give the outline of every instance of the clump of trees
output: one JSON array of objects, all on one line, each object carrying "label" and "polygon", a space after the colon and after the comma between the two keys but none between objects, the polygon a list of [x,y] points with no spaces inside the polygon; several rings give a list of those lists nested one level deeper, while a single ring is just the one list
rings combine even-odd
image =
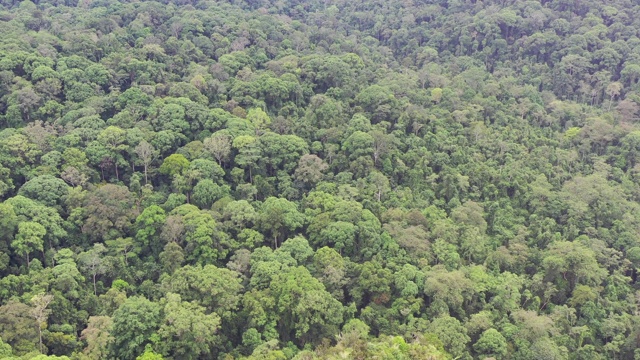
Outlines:
[{"label": "clump of trees", "polygon": [[639,7],[628,1],[429,2],[351,1],[71,1],[0,2],[0,342],[0,359],[394,359],[637,359],[640,335],[638,268],[640,264],[639,176],[640,142],[638,81],[640,77]]}]

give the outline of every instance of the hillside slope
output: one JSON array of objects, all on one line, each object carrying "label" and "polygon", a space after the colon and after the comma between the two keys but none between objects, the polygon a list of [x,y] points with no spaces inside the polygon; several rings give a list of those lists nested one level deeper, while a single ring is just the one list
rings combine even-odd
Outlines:
[{"label": "hillside slope", "polygon": [[0,359],[523,359],[638,359],[640,355],[640,287],[636,276],[640,261],[640,38],[640,5],[628,0],[535,1],[381,0],[175,1],[68,0],[0,2]]}]

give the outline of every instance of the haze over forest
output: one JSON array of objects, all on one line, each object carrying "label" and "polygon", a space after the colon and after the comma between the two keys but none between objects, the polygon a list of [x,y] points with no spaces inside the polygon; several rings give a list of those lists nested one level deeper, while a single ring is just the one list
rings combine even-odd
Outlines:
[{"label": "haze over forest", "polygon": [[166,1],[71,0],[1,1],[0,6],[0,360],[75,360],[317,360],[324,359],[447,360],[559,360],[640,360],[640,3],[630,0],[186,0]]}]

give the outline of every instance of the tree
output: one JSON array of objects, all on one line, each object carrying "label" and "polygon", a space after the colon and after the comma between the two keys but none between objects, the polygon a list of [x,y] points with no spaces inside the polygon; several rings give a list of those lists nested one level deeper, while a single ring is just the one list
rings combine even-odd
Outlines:
[{"label": "tree", "polygon": [[41,353],[43,352],[42,333],[42,329],[46,327],[46,323],[51,312],[51,311],[48,307],[54,297],[48,294],[40,293],[31,298],[31,304],[34,306],[31,310],[31,315],[35,320],[38,328],[39,342],[39,348]]},{"label": "tree", "polygon": [[187,265],[174,271],[171,275],[163,279],[162,284],[162,288],[169,292],[179,294],[184,301],[195,302],[206,308],[206,312],[215,312],[225,321],[230,320],[237,312],[239,308],[242,295],[243,287],[238,273],[224,268],[219,268],[213,265],[197,266]]},{"label": "tree", "polygon": [[323,283],[327,291],[331,293],[333,297],[341,301],[344,296],[343,286],[346,285],[347,279],[346,280],[347,267],[345,261],[339,253],[333,249],[325,246],[317,250],[313,257],[313,275]]},{"label": "tree", "polygon": [[554,281],[568,293],[572,292],[576,285],[580,284],[593,285],[599,284],[601,280],[606,275],[606,271],[600,267],[595,258],[595,253],[590,249],[577,242],[559,241],[550,245],[547,254],[543,260],[543,266],[547,279]]},{"label": "tree", "polygon": [[143,210],[141,214],[136,219],[134,226],[137,230],[136,235],[136,240],[152,254],[152,255],[157,256],[161,250],[160,236],[162,228],[165,224],[167,216],[164,210],[160,207],[156,205],[151,205]]},{"label": "tree", "polygon": [[459,321],[455,318],[446,315],[434,319],[429,325],[428,330],[436,335],[440,341],[444,344],[444,348],[452,355],[456,357],[462,357],[466,352],[466,348],[467,344],[470,340],[466,333],[466,330]]},{"label": "tree", "polygon": [[314,245],[321,246],[326,246],[328,245],[335,249],[341,254],[353,254],[356,247],[356,239],[358,230],[357,226],[349,222],[341,221],[335,221],[337,222],[332,222],[320,230],[319,234],[315,234],[314,238],[316,238],[321,241]]},{"label": "tree", "polygon": [[204,179],[199,181],[193,189],[192,199],[195,204],[202,208],[210,208],[213,204],[216,201],[228,194],[229,192],[228,186],[220,186],[216,184],[213,180],[209,179]]},{"label": "tree", "polygon": [[348,153],[349,158],[354,160],[361,156],[369,156],[370,160],[372,158],[374,138],[369,134],[359,130],[354,132],[346,139],[342,145],[342,149]]},{"label": "tree", "polygon": [[464,313],[464,303],[470,299],[474,294],[473,283],[460,271],[451,271],[443,269],[441,265],[430,272],[424,286],[424,290],[425,294],[431,297],[434,303],[446,304],[448,308],[459,313]]},{"label": "tree", "polygon": [[568,352],[566,348],[558,346],[553,340],[546,338],[539,340],[532,344],[529,350],[532,358],[541,359],[564,359],[568,358]]},{"label": "tree", "polygon": [[91,316],[88,320],[87,327],[81,332],[81,337],[87,344],[82,353],[87,359],[96,360],[102,359],[106,357],[108,353],[108,345],[113,339],[110,333],[113,322],[111,318],[107,316]]},{"label": "tree", "polygon": [[148,169],[151,164],[158,156],[158,152],[151,144],[144,140],[142,140],[135,148],[135,152],[139,159],[142,163],[144,167],[145,183],[146,185],[148,182]]},{"label": "tree", "polygon": [[357,305],[365,306],[369,302],[379,305],[386,303],[390,300],[391,294],[391,285],[393,282],[393,274],[391,270],[386,268],[378,261],[367,261],[354,268],[359,279],[358,285],[350,286],[349,293]]},{"label": "tree", "polygon": [[328,169],[328,165],[321,159],[317,155],[304,154],[298,162],[298,165],[295,171],[295,176],[297,180],[311,187],[317,183],[321,180],[323,176],[323,172]]},{"label": "tree", "polygon": [[10,345],[13,349],[14,355],[20,355],[34,351],[38,351],[37,346],[40,332],[36,329],[40,326],[35,320],[31,313],[32,308],[27,305],[11,300],[4,305],[0,306],[0,311],[3,315],[0,318],[0,337]]},{"label": "tree", "polygon": [[113,337],[109,353],[116,358],[129,359],[134,358],[143,353],[146,345],[151,343],[152,336],[156,333],[162,321],[161,314],[161,308],[159,304],[152,302],[143,297],[130,297],[113,313],[113,324],[111,334]]},{"label": "tree", "polygon": [[623,89],[623,85],[621,83],[617,82],[612,82],[614,83],[609,84],[606,89],[605,92],[610,96],[610,100],[608,108],[608,111],[610,111],[613,101],[616,96],[620,95],[621,90]]},{"label": "tree", "polygon": [[166,158],[165,158],[159,170],[163,174],[167,175],[172,178],[176,175],[181,175],[190,167],[190,163],[183,155],[179,154],[173,154]]},{"label": "tree", "polygon": [[13,179],[9,176],[11,175],[11,171],[7,168],[5,167],[0,164],[0,196],[4,195],[11,190],[13,190],[14,186]]},{"label": "tree", "polygon": [[81,231],[86,234],[91,238],[95,240],[116,239],[114,238],[121,237],[127,233],[137,215],[137,209],[135,205],[133,196],[126,187],[112,184],[108,184],[100,187],[88,194],[84,202],[84,209],[87,217]]},{"label": "tree", "polygon": [[69,190],[69,186],[62,180],[50,175],[43,175],[34,178],[28,181],[22,186],[18,192],[18,194],[40,202],[47,206],[53,207],[62,205],[63,201]]},{"label": "tree", "polygon": [[12,351],[13,353],[11,346],[8,344],[4,343],[4,342],[0,337],[0,358],[11,358],[12,356]]},{"label": "tree", "polygon": [[306,239],[302,236],[295,236],[295,237],[288,239],[282,243],[281,247],[275,250],[274,255],[277,257],[282,254],[287,257],[289,256],[295,260],[298,265],[305,265],[309,263],[314,254],[313,250]]},{"label": "tree", "polygon": [[356,97],[356,102],[361,105],[363,109],[367,112],[370,118],[376,122],[384,120],[396,121],[399,116],[398,101],[389,88],[376,84],[368,87],[361,91]]},{"label": "tree", "polygon": [[126,150],[128,146],[124,144],[126,135],[126,131],[119,128],[115,126],[110,126],[100,132],[97,138],[97,140],[105,146],[108,150],[115,169],[116,179],[119,180],[118,163],[121,159],[122,156],[121,153]]},{"label": "tree", "polygon": [[195,209],[186,209],[187,213],[183,216],[183,220],[185,232],[184,238],[186,242],[185,249],[188,255],[187,259],[194,263],[206,264],[215,262],[220,259],[225,258],[229,250],[229,244],[227,235],[219,230],[216,222],[210,214],[199,210],[191,205]]},{"label": "tree", "polygon": [[301,339],[302,343],[318,341],[318,339],[329,338],[338,332],[338,327],[343,321],[344,310],[341,303],[323,289],[319,290],[305,291],[300,298],[298,303],[293,309],[293,314],[297,319],[295,327],[295,331],[296,338]]},{"label": "tree", "polygon": [[159,254],[159,259],[166,273],[171,274],[176,270],[181,267],[183,263],[185,258],[184,253],[181,247],[177,243],[173,242],[169,242],[164,246],[164,251]]},{"label": "tree", "polygon": [[218,162],[219,165],[222,166],[222,162],[227,160],[231,152],[231,138],[225,134],[217,133],[206,139],[203,142],[205,150],[211,154]]},{"label": "tree", "polygon": [[186,193],[186,197],[187,203],[190,203],[192,189],[193,191],[194,182],[198,180],[202,175],[198,169],[193,168],[189,167],[183,174],[174,174],[172,182],[172,185],[175,191],[183,193]]},{"label": "tree", "polygon": [[113,240],[105,240],[105,245],[109,251],[109,255],[113,256],[117,259],[122,260],[122,261],[126,267],[129,263],[129,258],[136,258],[140,250],[136,245],[134,241],[131,237],[124,238],[120,237]]},{"label": "tree", "polygon": [[296,161],[303,155],[308,152],[308,144],[301,138],[294,135],[281,135],[273,133],[267,133],[259,138],[259,143],[262,150],[263,160],[267,167],[267,171],[269,175],[277,174],[278,170],[283,170],[290,174],[294,170]]},{"label": "tree", "polygon": [[488,357],[494,357],[497,359],[501,359],[507,355],[507,342],[503,335],[495,329],[491,328],[484,331],[481,336],[478,340],[473,346],[474,350],[478,353]]},{"label": "tree", "polygon": [[96,277],[105,273],[109,269],[105,263],[103,255],[107,250],[102,243],[96,243],[92,249],[79,255],[78,258],[79,261],[87,271],[91,274],[93,283],[94,295],[97,295],[96,282]]},{"label": "tree", "polygon": [[244,229],[250,228],[255,222],[257,218],[257,213],[252,205],[247,200],[240,200],[238,201],[233,201],[228,203],[223,210],[222,216],[226,229],[232,231],[237,234]]},{"label": "tree", "polygon": [[380,158],[384,156],[389,152],[391,145],[392,140],[392,136],[386,134],[380,131],[375,130],[371,134],[373,141],[373,153],[374,165],[378,165]]},{"label": "tree", "polygon": [[69,183],[72,187],[80,186],[84,186],[87,182],[89,180],[88,176],[76,168],[72,166],[68,166],[61,172],[60,176],[65,182]]},{"label": "tree", "polygon": [[145,347],[145,349],[144,353],[136,358],[136,360],[164,360],[163,356],[154,352],[149,344]]},{"label": "tree", "polygon": [[249,169],[249,177],[250,183],[253,183],[253,179],[252,170],[256,165],[261,156],[261,150],[255,137],[244,135],[236,137],[233,141],[233,147],[237,149],[238,153],[235,158],[236,165]]},{"label": "tree", "polygon": [[14,236],[17,227],[19,222],[16,214],[12,206],[8,202],[0,203],[0,241],[2,241],[2,249],[9,245]]},{"label": "tree", "polygon": [[217,333],[220,328],[220,319],[217,314],[206,314],[204,308],[196,304],[182,301],[179,294],[168,293],[165,298],[166,302],[164,309],[164,319],[158,331],[158,334],[162,340],[161,344],[164,353],[175,358],[186,359],[197,359],[210,354],[217,340]]},{"label": "tree", "polygon": [[304,216],[298,212],[297,206],[293,203],[281,198],[268,197],[262,205],[258,217],[258,222],[261,228],[271,233],[274,243],[274,248],[278,248],[278,240],[283,238],[287,231],[293,232],[298,228],[302,227],[304,220]]},{"label": "tree", "polygon": [[47,230],[43,240],[48,242],[50,250],[54,244],[57,244],[59,240],[63,239],[68,235],[63,226],[63,221],[59,213],[55,209],[43,205],[37,202],[19,195],[4,201],[8,205],[13,209],[14,214],[18,217],[19,221],[35,222],[43,226]]},{"label": "tree", "polygon": [[36,107],[41,103],[42,99],[34,90],[32,87],[25,87],[17,92],[17,100],[23,115],[23,119],[27,122],[31,121],[31,115]]},{"label": "tree", "polygon": [[269,116],[262,109],[258,108],[253,108],[248,111],[247,116],[247,120],[252,124],[255,129],[255,135],[258,136],[263,133],[266,128],[271,124],[271,120]]},{"label": "tree", "polygon": [[388,178],[383,174],[377,171],[372,171],[367,180],[373,188],[376,200],[380,202],[382,198],[382,195],[390,190],[390,186]]},{"label": "tree", "polygon": [[308,342],[318,342],[325,338],[330,338],[336,335],[342,322],[345,309],[341,304],[328,293],[317,279],[313,278],[305,267],[293,267],[283,269],[274,273],[268,285],[269,292],[254,291],[245,296],[244,304],[249,312],[251,324],[269,325],[271,319],[277,323],[277,330],[282,341],[293,339],[298,343],[302,345]]},{"label": "tree", "polygon": [[15,250],[18,255],[26,257],[27,265],[29,268],[30,262],[29,254],[35,251],[44,251],[43,246],[44,242],[43,238],[47,232],[44,226],[43,226],[38,223],[29,221],[30,222],[23,222],[18,224],[18,231],[15,238],[12,242],[11,245]]}]

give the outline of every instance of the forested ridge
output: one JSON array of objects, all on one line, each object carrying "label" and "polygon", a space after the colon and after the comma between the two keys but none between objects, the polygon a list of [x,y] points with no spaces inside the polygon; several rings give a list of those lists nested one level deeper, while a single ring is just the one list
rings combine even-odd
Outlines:
[{"label": "forested ridge", "polygon": [[0,0],[0,359],[134,360],[183,359],[309,360],[326,359],[478,359],[555,360],[640,359],[640,84],[640,4],[630,0],[465,0],[232,0],[226,1]]}]

